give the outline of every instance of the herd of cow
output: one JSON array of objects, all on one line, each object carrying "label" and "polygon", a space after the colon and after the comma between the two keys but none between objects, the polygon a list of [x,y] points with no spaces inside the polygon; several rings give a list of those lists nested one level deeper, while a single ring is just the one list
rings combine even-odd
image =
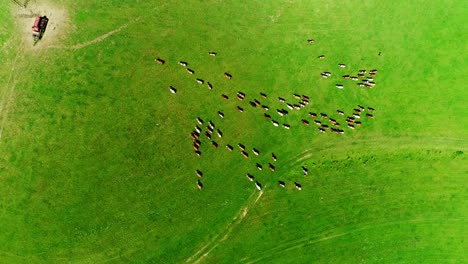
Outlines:
[{"label": "herd of cow", "polygon": [[[247,103],[252,107],[259,109],[263,114],[264,118],[275,127],[280,127],[280,121],[281,117],[287,116],[289,112],[304,109],[309,103],[310,97],[306,95],[293,94],[293,97],[299,101],[291,102],[282,97],[276,98],[284,107],[277,108],[275,112],[270,111],[270,107],[259,100],[268,101],[268,95],[260,91],[258,95],[262,99],[254,98]],[[212,121],[205,122],[201,117],[197,117],[195,128],[190,134],[195,155],[201,156],[202,134],[214,149],[218,149],[219,145],[216,141],[216,137],[221,138],[225,135]],[[318,131],[322,133],[329,131],[335,134],[344,134],[345,132],[341,123],[336,119],[325,113],[308,112],[307,116],[301,120],[302,126],[309,126],[311,118],[314,124],[318,126]],[[341,116],[345,116],[346,127],[353,130],[357,127],[362,125],[361,117],[373,118],[375,108],[357,105],[347,116],[343,110],[336,110],[337,115]],[[367,70],[360,70],[356,76],[344,75],[343,78],[355,81],[362,80],[357,84],[361,87],[371,88],[375,86],[374,77],[377,73],[377,69],[369,71],[369,76],[366,77]],[[245,159],[250,160],[249,152],[244,144],[238,143],[239,152]],[[268,169],[273,173],[275,173],[277,157],[274,153],[271,153],[272,162],[268,162]],[[253,182],[259,191],[263,188],[261,183],[251,174],[247,172],[246,176],[249,181]],[[202,182],[203,176],[203,172],[196,169],[197,183],[198,190],[202,190],[204,186]],[[196,74],[193,69],[188,68],[188,63],[180,60],[179,65],[185,68],[187,73],[191,75]],[[241,102],[246,101],[246,94],[239,90],[236,95],[237,99]],[[260,151],[254,147],[250,149],[255,156],[260,156]],[[243,106],[237,105],[235,109],[242,114],[245,110]],[[234,152],[234,147],[230,144],[226,144],[226,149],[230,152]],[[299,182],[294,182],[294,187],[298,190],[302,190],[302,186]],[[281,127],[285,129],[290,129],[292,125],[282,122]],[[326,78],[331,76],[331,72],[322,72],[321,77]],[[177,89],[172,86],[169,86],[170,93],[177,94]],[[284,188],[286,185],[285,181],[278,180],[278,186]],[[233,76],[229,72],[225,72],[224,77],[230,80]],[[221,93],[221,98],[226,101],[230,100],[228,95]],[[255,165],[258,170],[263,170],[262,164],[255,162]],[[306,167],[302,166],[303,175],[307,175],[309,171]],[[157,58],[156,62],[162,65],[166,63],[163,59]],[[196,82],[200,84],[205,84],[204,79],[196,78]],[[221,118],[226,117],[222,111],[217,111],[217,115]],[[212,90],[213,86],[210,82],[206,82],[208,89]],[[209,56],[216,56],[217,52],[208,52]],[[345,86],[337,83],[336,88],[341,89]],[[339,64],[339,68],[345,68],[346,64]],[[315,43],[315,40],[308,40],[309,44]],[[318,57],[324,59],[324,54]]]}]

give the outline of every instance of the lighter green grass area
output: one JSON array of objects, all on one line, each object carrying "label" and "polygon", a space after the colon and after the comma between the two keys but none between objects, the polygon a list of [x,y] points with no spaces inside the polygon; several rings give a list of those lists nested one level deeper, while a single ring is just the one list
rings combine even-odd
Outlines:
[{"label": "lighter green grass area", "polygon": [[[0,132],[0,263],[463,263],[467,262],[466,243],[467,120],[465,75],[467,68],[466,4],[461,1],[215,1],[86,1],[48,1],[53,5],[68,10],[70,26],[58,48],[25,48],[13,12],[16,7],[11,1],[2,0],[0,11]],[[303,127],[299,121],[308,117],[307,112],[325,112],[338,119],[335,110],[351,111],[358,104],[375,107],[375,119],[362,120],[363,126],[340,135],[319,133],[314,125]],[[274,127],[265,121],[261,111],[235,99],[236,91],[244,91],[250,101],[263,91],[270,97],[261,101],[273,110],[283,106],[274,98],[281,96],[293,101],[292,93],[310,95],[311,105],[277,120],[291,124],[290,130]],[[218,141],[220,148],[214,151],[204,139],[201,158],[194,156],[189,135],[198,116],[215,122],[226,135]],[[376,88],[369,90],[360,88],[339,76],[377,68]],[[262,155],[245,160],[237,151],[230,153],[223,146],[239,143],[258,148]],[[271,152],[277,153],[276,172],[257,171],[254,163],[268,164]],[[79,49],[65,48],[91,41],[124,25],[128,26],[100,41]],[[245,175],[249,171],[265,186],[259,199],[259,193]],[[180,60],[187,60],[196,73],[191,77],[176,63]],[[196,187],[195,169],[204,171],[202,193]],[[200,77],[216,86],[212,91],[194,81]],[[334,75],[325,81],[318,75],[325,70]],[[166,65],[156,65],[154,57],[166,59]],[[307,166],[311,172],[304,178],[300,166]],[[294,181],[300,182],[304,189],[299,192],[292,185]],[[169,84],[179,89],[176,95],[168,93]],[[284,190],[277,186],[278,179],[288,182]],[[226,70],[234,76],[231,81],[222,76]],[[345,90],[334,89],[335,83],[344,83]],[[234,110],[238,104],[247,110],[242,114]],[[305,43],[309,37],[317,40],[312,46]],[[215,113],[222,110],[227,117],[220,119]],[[207,56],[208,51],[218,51],[217,57]],[[232,99],[226,102],[219,96],[224,93]],[[338,68],[337,63],[346,63],[347,69]],[[327,55],[325,60],[316,59],[321,54]]]}]

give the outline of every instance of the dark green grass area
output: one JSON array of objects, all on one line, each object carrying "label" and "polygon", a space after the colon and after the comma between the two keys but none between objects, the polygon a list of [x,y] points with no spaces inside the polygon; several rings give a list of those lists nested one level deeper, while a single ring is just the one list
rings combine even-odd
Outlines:
[{"label": "dark green grass area", "polygon": [[[466,9],[462,3],[369,1],[333,3],[316,1],[173,1],[136,3],[76,1],[49,1],[67,10],[70,26],[56,46],[67,47],[88,42],[125,25],[121,30],[101,41],[79,49],[48,48],[40,42],[35,50],[25,48],[15,30],[15,17],[0,8],[0,57],[5,67],[0,68],[0,223],[0,258],[6,263],[364,263],[462,263],[466,261],[466,150],[467,116],[463,75],[466,71],[465,18]],[[223,138],[214,137],[220,148],[214,150],[202,135],[202,157],[194,156],[190,135],[198,117],[213,121],[224,134]],[[373,119],[361,118],[362,126],[353,131],[344,127],[344,117],[337,115],[337,109],[350,113],[359,104],[376,108]],[[345,135],[320,134],[307,112],[325,113],[341,122]],[[308,95],[311,103],[302,110],[289,110],[289,116],[279,117],[274,110],[286,107],[277,101],[278,95],[294,102],[293,93]],[[346,74],[356,75],[359,69],[378,69],[375,89],[358,88],[355,82],[340,77]],[[292,125],[290,130],[274,126],[263,118],[263,110],[248,105],[254,98],[269,106],[274,120]],[[245,178],[251,172],[264,187],[261,197],[253,184]],[[197,190],[195,169],[203,170],[204,191]],[[247,161],[239,154],[238,143],[246,145],[250,157]],[[196,75],[190,75],[177,62],[188,61]],[[196,77],[213,83],[213,91],[195,82]],[[243,103],[235,98],[238,90],[247,94]],[[325,80],[319,76],[322,71],[331,71],[333,76]],[[277,167],[274,174],[267,169],[269,161]],[[160,66],[153,60],[158,56],[167,62]],[[295,190],[293,182],[302,183],[303,191]],[[286,182],[285,190],[276,185],[279,179]],[[309,175],[303,176],[301,166],[309,167]],[[223,77],[224,71],[233,74],[231,81]],[[226,143],[235,146],[233,153],[226,150]],[[302,126],[300,119],[310,120],[310,126]],[[276,163],[270,159],[272,151],[279,157]],[[253,146],[261,151],[258,157],[252,154]],[[170,94],[168,86],[176,87],[177,94]],[[245,108],[245,113],[236,112],[237,105]],[[226,114],[224,119],[217,117],[217,110]],[[207,56],[209,51],[219,52],[216,57]],[[337,83],[345,85],[343,91],[335,88]],[[261,172],[255,168],[257,162],[264,166]],[[261,99],[259,92],[267,93],[268,99]],[[223,101],[220,94],[226,94],[231,99]],[[339,62],[348,65],[343,69],[338,67]],[[317,41],[307,45],[309,37]]]}]

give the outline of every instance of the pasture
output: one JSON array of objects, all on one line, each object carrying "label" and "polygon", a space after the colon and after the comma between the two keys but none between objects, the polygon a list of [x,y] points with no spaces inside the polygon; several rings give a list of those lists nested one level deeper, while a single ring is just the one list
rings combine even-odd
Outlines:
[{"label": "pasture", "polygon": [[[28,1],[24,10],[12,1],[3,0],[0,10],[0,159],[0,263],[461,263],[466,262],[466,224],[467,128],[466,91],[462,77],[466,71],[466,8],[462,1],[338,1],[175,1],[87,1],[42,0]],[[37,12],[49,16],[49,25],[43,39],[34,47],[30,30]],[[362,70],[378,69],[371,90],[341,76],[356,75]],[[194,154],[192,134],[199,116],[204,122],[200,127],[201,157]],[[346,119],[359,104],[365,108],[354,129],[347,128]],[[205,134],[209,120],[216,124],[212,138],[219,146],[214,149]],[[331,133],[330,117],[338,121],[345,134]],[[285,103],[298,104],[307,95],[310,103],[299,109],[289,109]],[[314,120],[327,124],[330,128],[322,134]],[[280,124],[277,128],[264,118],[265,112]],[[245,145],[249,158],[242,157],[238,144]],[[284,117],[277,114],[277,108],[289,111]],[[238,91],[246,94],[243,101],[236,99]],[[320,76],[324,71],[332,74],[326,79]],[[247,172],[256,178],[252,183],[246,176]],[[268,169],[269,162],[276,167],[274,173]],[[197,189],[197,179],[204,185],[202,190]],[[260,106],[248,104],[256,98]],[[203,178],[197,177],[196,170],[203,172]],[[308,112],[319,114],[313,119]],[[302,118],[311,123],[303,126]],[[170,85],[178,92],[170,93]],[[305,176],[301,167],[309,169]],[[254,182],[262,184],[259,191]]]}]

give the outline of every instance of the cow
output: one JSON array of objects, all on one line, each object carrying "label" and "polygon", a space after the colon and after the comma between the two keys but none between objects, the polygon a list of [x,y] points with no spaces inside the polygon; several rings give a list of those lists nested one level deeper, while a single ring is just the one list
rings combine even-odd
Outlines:
[{"label": "cow", "polygon": [[271,116],[269,114],[265,113],[264,112],[264,116],[266,120],[270,120],[271,118]]},{"label": "cow", "polygon": [[209,56],[213,56],[213,57],[217,55],[217,53],[215,52],[209,52],[209,54],[208,52]]},{"label": "cow", "polygon": [[269,168],[273,173],[275,170],[275,166],[273,164],[269,163]]},{"label": "cow", "polygon": [[326,130],[320,127],[319,130],[321,133],[325,133],[326,131]]},{"label": "cow", "polygon": [[358,121],[356,121],[355,124],[357,126],[361,126],[362,124],[362,122]]},{"label": "cow", "polygon": [[321,126],[322,122],[321,124],[321,121],[317,120],[314,120],[314,123],[319,126]]},{"label": "cow", "polygon": [[196,173],[196,175],[200,178],[204,177],[203,176],[203,173],[199,170],[197,168]]},{"label": "cow", "polygon": [[325,55],[321,55],[317,57],[320,59],[325,59]]},{"label": "cow", "polygon": [[340,69],[341,68],[345,68],[347,66],[344,64],[339,64]]},{"label": "cow", "polygon": [[193,146],[194,151],[196,151],[200,149],[200,145],[195,142],[194,141]]},{"label": "cow", "polygon": [[232,79],[232,75],[230,73],[226,72],[225,71],[224,76],[228,79]]},{"label": "cow", "polygon": [[158,64],[163,65],[165,62],[163,59],[157,58],[156,61]]},{"label": "cow", "polygon": [[316,41],[313,39],[309,39],[307,40],[308,44],[312,44]]},{"label": "cow", "polygon": [[201,129],[197,124],[195,127],[195,131],[199,133],[201,133]]},{"label": "cow", "polygon": [[237,111],[242,113],[243,111],[244,113],[244,109],[242,107],[238,106],[237,107]]},{"label": "cow", "polygon": [[285,188],[285,182],[283,181],[278,181],[278,185],[283,188]]},{"label": "cow", "polygon": [[249,103],[252,107],[256,108],[257,106],[257,104],[253,101],[249,101]]},{"label": "cow", "polygon": [[258,190],[262,190],[262,185],[257,181],[256,180],[255,185]]},{"label": "cow", "polygon": [[290,129],[290,125],[288,124],[283,124],[283,128],[288,129]]},{"label": "cow", "polygon": [[256,106],[260,106],[261,104],[257,99],[253,99],[255,100],[252,102],[254,102]]},{"label": "cow", "polygon": [[278,97],[279,102],[284,103],[285,103],[286,100],[284,98],[280,97]]},{"label": "cow", "polygon": [[195,73],[194,70],[187,68],[187,73],[191,74],[192,75]]},{"label": "cow", "polygon": [[317,117],[317,114],[312,112],[309,112],[310,117],[315,118]]},{"label": "cow", "polygon": [[247,159],[248,157],[249,159],[249,156],[247,152],[243,151],[240,153],[244,156],[243,157]]},{"label": "cow", "polygon": [[194,151],[197,156],[201,156],[201,152],[198,150],[196,150]]},{"label": "cow", "polygon": [[366,70],[359,70],[359,74],[366,74]]},{"label": "cow", "polygon": [[271,156],[272,158],[272,160],[276,162],[277,161],[277,157],[273,152]]},{"label": "cow", "polygon": [[204,80],[202,79],[197,78],[197,80],[196,78],[197,83],[202,84],[204,83]]},{"label": "cow", "polygon": [[218,129],[217,130],[217,134],[220,139],[223,135],[222,131]]},{"label": "cow", "polygon": [[363,74],[359,73],[358,76],[360,78],[364,78],[365,74]]},{"label": "cow", "polygon": [[260,91],[260,96],[265,99],[266,97],[267,99],[267,95],[265,93],[261,92]]},{"label": "cow", "polygon": [[334,128],[331,128],[332,133],[339,134],[339,130]]},{"label": "cow", "polygon": [[220,111],[218,111],[218,115],[220,118],[224,118],[224,113],[223,113]]},{"label": "cow", "polygon": [[364,111],[365,109],[363,106],[359,105],[356,106],[361,110],[359,111]]},{"label": "cow", "polygon": [[252,149],[252,150],[255,155],[258,156],[260,154],[259,150],[258,150],[255,148]]},{"label": "cow", "polygon": [[269,107],[265,105],[262,105],[262,109],[266,111],[270,110],[269,109]]},{"label": "cow", "polygon": [[361,83],[356,84],[360,87],[366,87],[366,84],[362,83]]},{"label": "cow", "polygon": [[299,99],[301,99],[301,96],[297,94],[293,94],[294,98]]},{"label": "cow", "polygon": [[245,147],[246,149],[245,145],[244,145],[240,143],[239,142],[238,147],[239,147],[241,151],[245,151]]},{"label": "cow", "polygon": [[305,101],[309,102],[309,98],[310,100],[309,96],[303,95],[302,96],[304,101]]},{"label": "cow", "polygon": [[254,180],[254,176],[248,173],[247,172],[246,176],[249,180],[253,182]]},{"label": "cow", "polygon": [[223,100],[228,100],[229,98],[227,95],[223,94],[221,96]]},{"label": "cow", "polygon": [[278,114],[278,115],[283,116],[284,115],[282,110],[278,109],[276,110]]},{"label": "cow", "polygon": [[307,175],[308,173],[308,169],[304,166],[301,167],[304,175]]},{"label": "cow", "polygon": [[300,104],[301,109],[302,108],[306,106],[307,104],[307,102],[305,101],[301,101]]},{"label": "cow", "polygon": [[321,127],[322,128],[326,130],[330,127],[329,126],[325,124],[322,124]]},{"label": "cow", "polygon": [[286,104],[289,109],[292,110],[294,109],[293,105],[288,103]]},{"label": "cow", "polygon": [[215,127],[215,124],[210,120],[208,125],[213,128]]},{"label": "cow", "polygon": [[358,114],[353,114],[352,116],[355,118],[360,119],[360,115]]},{"label": "cow", "polygon": [[210,126],[207,126],[207,130],[209,134],[210,132],[210,134],[214,131],[214,127]]},{"label": "cow", "polygon": [[329,121],[333,124],[337,122],[335,119],[331,118],[329,118]]},{"label": "cow", "polygon": [[309,125],[309,121],[308,121],[304,119],[300,120],[302,121],[302,124],[308,126]]},{"label": "cow", "polygon": [[211,134],[208,132],[206,132],[205,135],[208,140],[211,140]]},{"label": "cow", "polygon": [[301,106],[297,104],[295,104],[293,105],[294,109],[299,110],[301,109]]},{"label": "cow", "polygon": [[258,170],[262,170],[263,168],[261,164],[257,163],[256,162],[256,166]]},{"label": "cow", "polygon": [[197,121],[199,125],[201,125],[205,122],[199,117],[197,117]]},{"label": "cow", "polygon": [[329,77],[331,77],[331,73],[329,72],[325,72],[323,73]]},{"label": "cow", "polygon": [[177,91],[174,87],[170,86],[169,88],[170,92],[174,94],[178,92]]},{"label": "cow", "polygon": [[353,129],[355,129],[354,125],[350,124],[348,124],[348,128],[355,130]]},{"label": "cow", "polygon": [[203,189],[203,185],[201,181],[199,180],[197,180],[197,186],[199,190],[202,190]]},{"label": "cow", "polygon": [[188,65],[188,63],[184,61],[179,61],[179,65],[184,66],[182,67],[187,67]]},{"label": "cow", "polygon": [[373,118],[373,115],[368,113],[367,112],[366,117],[371,118]]},{"label": "cow", "polygon": [[340,110],[337,110],[337,113],[340,115],[344,115],[344,112]]},{"label": "cow", "polygon": [[350,79],[354,81],[358,81],[358,77],[354,76],[351,76]]},{"label": "cow", "polygon": [[371,112],[375,112],[375,109],[371,107],[368,107],[368,110]]},{"label": "cow", "polygon": [[293,184],[295,184],[295,188],[298,190],[302,190],[302,188],[301,184],[300,184],[296,182]]},{"label": "cow", "polygon": [[213,85],[209,82],[207,82],[208,89],[211,90],[213,89]]},{"label": "cow", "polygon": [[344,87],[344,86],[340,84],[336,84],[336,88],[341,89],[345,88]]},{"label": "cow", "polygon": [[232,146],[228,144],[227,143],[226,147],[228,150],[228,151],[232,152],[233,150],[233,146]]},{"label": "cow", "polygon": [[325,119],[329,118],[328,117],[327,114],[323,113],[320,113],[321,117]]},{"label": "cow", "polygon": [[341,77],[345,78],[343,79],[350,79],[350,75],[345,75]]},{"label": "cow", "polygon": [[272,124],[277,127],[279,126],[279,123],[277,122],[278,121],[272,120]]},{"label": "cow", "polygon": [[323,73],[319,74],[322,76],[320,77],[327,79],[328,77],[329,76]]}]

